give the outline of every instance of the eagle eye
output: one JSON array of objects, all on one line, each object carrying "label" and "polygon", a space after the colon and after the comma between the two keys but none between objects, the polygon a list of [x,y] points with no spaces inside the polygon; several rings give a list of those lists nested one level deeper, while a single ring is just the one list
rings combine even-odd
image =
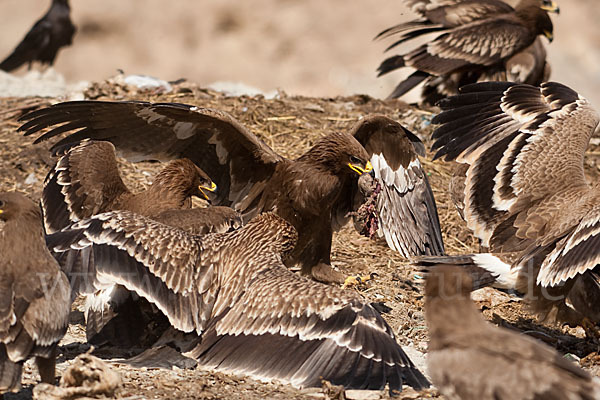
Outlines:
[{"label": "eagle eye", "polygon": [[362,162],[358,157],[354,156],[350,156],[350,162],[353,164],[361,164]]}]

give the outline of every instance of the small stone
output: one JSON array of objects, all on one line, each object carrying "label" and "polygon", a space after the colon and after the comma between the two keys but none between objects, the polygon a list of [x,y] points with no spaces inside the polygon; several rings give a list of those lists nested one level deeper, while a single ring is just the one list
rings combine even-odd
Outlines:
[{"label": "small stone", "polygon": [[381,399],[383,395],[383,391],[373,390],[346,390],[345,395],[346,399],[351,400],[374,400]]}]

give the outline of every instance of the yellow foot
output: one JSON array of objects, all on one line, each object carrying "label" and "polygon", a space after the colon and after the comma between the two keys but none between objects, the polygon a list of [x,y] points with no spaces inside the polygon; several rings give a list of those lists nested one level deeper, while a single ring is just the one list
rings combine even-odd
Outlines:
[{"label": "yellow foot", "polygon": [[375,273],[370,273],[372,274],[362,276],[358,275],[354,276],[350,276],[346,278],[343,284],[343,288],[354,287],[365,284],[369,281],[374,279],[379,274]]}]

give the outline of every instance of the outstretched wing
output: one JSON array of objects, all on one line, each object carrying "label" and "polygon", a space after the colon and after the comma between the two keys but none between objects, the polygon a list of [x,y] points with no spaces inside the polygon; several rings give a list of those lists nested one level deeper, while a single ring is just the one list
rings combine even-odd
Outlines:
[{"label": "outstretched wing", "polygon": [[369,153],[376,178],[382,187],[377,199],[377,207],[379,222],[378,234],[386,239],[387,245],[407,258],[420,255],[444,255],[444,248],[435,201],[426,174],[419,161],[418,154],[424,155],[425,151],[424,146],[418,138],[395,121],[379,114],[363,118],[353,129],[353,134]]},{"label": "outstretched wing", "polygon": [[465,24],[480,19],[495,15],[512,11],[513,9],[510,5],[500,0],[405,0],[406,5],[410,7],[414,12],[428,17],[428,19],[434,22],[444,22],[449,26],[456,26]]},{"label": "outstretched wing", "polygon": [[[280,264],[264,267],[246,279],[246,287],[239,299],[222,313],[217,315],[203,336],[201,344],[190,353],[203,366],[265,379],[277,379],[300,387],[320,386],[323,379],[348,388],[383,389],[388,382],[391,390],[401,390],[403,383],[418,389],[429,386],[426,379],[415,367],[395,340],[392,330],[377,312],[369,305],[363,302],[356,293],[324,285],[293,273]],[[244,349],[239,352],[231,349]]]},{"label": "outstretched wing", "polygon": [[[462,94],[440,102],[444,111],[433,120],[442,125],[434,132],[436,156],[469,164],[466,183],[465,214],[469,227],[482,239],[485,246],[503,246],[505,251],[521,248],[540,236],[545,237],[540,245],[547,245],[551,236],[560,237],[576,224],[583,215],[566,214],[562,224],[555,220],[561,215],[555,213],[562,208],[560,202],[568,200],[573,204],[584,200],[590,195],[583,168],[584,152],[600,118],[585,99],[566,86],[556,83],[544,83],[539,87],[502,82],[470,85],[461,90]],[[523,243],[507,240],[511,236],[523,239]]]},{"label": "outstretched wing", "polygon": [[110,142],[97,142],[85,140],[79,145],[68,150],[66,154],[62,155],[48,175],[45,180],[41,203],[44,214],[44,221],[46,232],[53,233],[75,222],[106,210],[107,205],[111,204],[115,199],[124,194],[130,193],[120,177],[114,147]]},{"label": "outstretched wing", "polygon": [[73,132],[55,145],[55,149],[65,145],[78,142],[86,138],[109,141],[115,145],[118,154],[132,161],[151,160],[170,160],[180,158],[189,158],[210,176],[219,185],[219,194],[215,203],[234,207],[244,199],[254,184],[268,179],[272,174],[276,165],[282,158],[230,115],[221,111],[173,103],[77,101],[61,103],[28,114],[21,119],[27,122],[19,129],[29,136],[46,128],[52,128],[36,140],[44,140],[66,132]]},{"label": "outstretched wing", "polygon": [[406,0],[405,3],[415,12],[421,15],[424,18],[398,24],[383,31],[377,35],[376,39],[399,35],[399,40],[388,47],[388,50],[407,40],[409,40],[428,33],[449,29],[493,16],[514,11],[512,7],[503,1],[497,0]]},{"label": "outstretched wing", "polygon": [[[205,265],[200,262],[201,253],[206,259],[210,259],[209,251],[204,252],[201,243],[193,236],[177,228],[170,227],[128,211],[116,211],[96,215],[89,219],[83,220],[62,231],[47,236],[47,246],[57,252],[76,250],[86,251],[89,246],[93,253],[92,265],[80,273],[88,275],[76,277],[96,285],[95,290],[102,288],[102,284],[112,285],[119,284],[152,302],[168,317],[172,325],[178,329],[189,332],[194,330],[199,333],[205,328],[218,292],[216,263],[210,261]],[[81,271],[70,271],[71,275],[76,275]]]}]

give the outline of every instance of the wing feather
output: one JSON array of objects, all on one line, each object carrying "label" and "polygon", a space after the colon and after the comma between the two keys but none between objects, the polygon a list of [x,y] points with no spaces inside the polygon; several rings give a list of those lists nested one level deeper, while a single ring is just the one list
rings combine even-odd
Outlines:
[{"label": "wing feather", "polygon": [[406,257],[422,255],[444,255],[444,249],[435,200],[425,173],[416,154],[424,154],[424,146],[416,136],[396,122],[384,116],[375,115],[365,118],[355,126],[353,133],[370,155],[376,179],[380,182],[382,188],[377,198],[377,207],[379,222],[378,236],[385,238],[388,245]]},{"label": "wing feather", "polygon": [[86,101],[64,102],[27,114],[21,120],[26,122],[19,129],[29,136],[50,128],[35,141],[45,140],[66,132],[72,132],[55,145],[54,150],[88,138],[109,141],[115,145],[118,154],[132,161],[151,160],[170,160],[180,158],[189,158],[208,174],[219,186],[218,204],[233,206],[242,201],[254,183],[268,179],[274,171],[275,166],[282,158],[229,114],[221,111],[174,103],[152,103],[132,101],[118,102]]},{"label": "wing feather", "polygon": [[153,302],[166,314],[173,326],[187,332],[195,330],[199,333],[203,330],[212,310],[212,306],[216,299],[216,284],[217,275],[213,264],[205,266],[201,265],[200,257],[202,252],[209,253],[193,236],[179,229],[168,226],[127,211],[116,211],[96,215],[73,225],[67,230],[61,231],[49,236],[47,240],[48,246],[58,252],[85,249],[92,245],[94,267],[88,271],[94,275],[87,279],[93,282],[106,282],[110,284],[119,284]]}]

